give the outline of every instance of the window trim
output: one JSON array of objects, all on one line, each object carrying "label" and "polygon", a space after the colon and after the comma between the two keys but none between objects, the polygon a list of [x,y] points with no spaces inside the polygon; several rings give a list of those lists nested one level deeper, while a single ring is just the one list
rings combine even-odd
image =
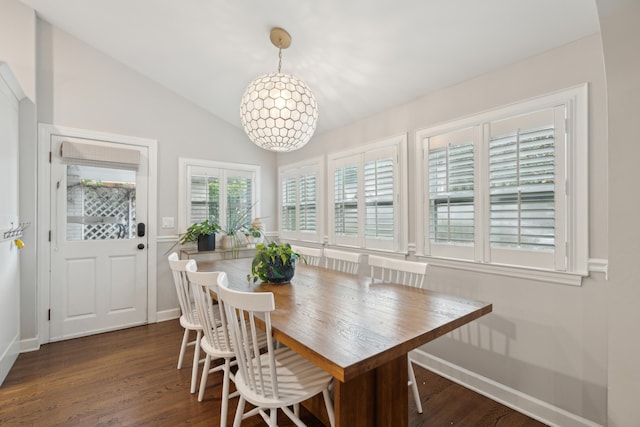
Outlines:
[{"label": "window trim", "polygon": [[[355,148],[339,152],[332,153],[327,156],[328,186],[327,192],[328,240],[331,245],[347,247],[353,247],[378,251],[398,253],[408,253],[408,185],[407,150],[408,140],[407,133],[389,137]],[[363,188],[364,164],[370,153],[389,149],[395,150],[397,157],[397,171],[394,167],[395,182],[399,185],[394,190],[395,197],[394,202],[399,207],[394,215],[394,224],[395,238],[389,243],[380,241],[377,245],[374,239],[366,238],[364,227],[365,209],[359,209],[358,214],[359,229],[357,237],[344,237],[336,236],[335,229],[335,216],[329,212],[333,210],[335,195],[335,172],[336,166],[351,158],[358,159],[358,177],[359,198],[358,205],[364,206]]]},{"label": "window trim", "polygon": [[[324,189],[325,177],[325,159],[323,155],[306,160],[278,167],[278,190],[277,194],[278,206],[278,218],[277,222],[280,237],[284,239],[311,242],[322,243],[324,239],[325,207],[325,193]],[[300,212],[299,207],[299,178],[303,175],[302,171],[315,169],[317,174],[316,185],[316,221],[317,227],[315,233],[304,231],[299,231],[299,216]],[[287,231],[282,229],[282,180],[284,176],[289,177],[295,176],[296,180],[296,231]]]},{"label": "window trim", "polygon": [[188,190],[189,186],[189,169],[193,167],[198,168],[204,168],[219,169],[223,171],[236,171],[253,173],[255,177],[255,184],[253,188],[253,199],[255,202],[253,209],[253,218],[257,218],[261,216],[259,196],[261,192],[260,179],[261,181],[261,166],[257,165],[246,164],[225,162],[202,159],[184,158],[179,156],[178,191],[178,228],[180,233],[186,232],[187,227],[191,224],[187,224],[189,216],[189,207],[190,203]]},{"label": "window trim", "polygon": [[[417,130],[415,134],[415,159],[417,203],[415,207],[416,223],[416,255],[438,264],[477,271],[478,267],[485,272],[514,276],[523,273],[528,277],[548,281],[572,284],[580,283],[580,277],[589,275],[588,242],[588,150],[589,146],[588,117],[588,84],[584,83],[567,89],[557,91],[460,119],[427,128]],[[565,165],[565,210],[566,272],[533,267],[511,265],[507,266],[488,262],[483,254],[488,243],[483,241],[476,242],[476,253],[473,258],[468,260],[456,259],[455,253],[433,255],[430,250],[429,244],[428,229],[423,219],[428,217],[428,203],[426,192],[423,140],[431,135],[436,135],[467,127],[475,127],[487,123],[542,109],[555,107],[560,105],[566,105],[565,130],[567,134],[565,157],[560,159]],[[477,197],[485,197],[488,190],[486,179],[482,174],[487,172],[476,169]],[[476,232],[483,236],[488,224],[482,224]],[[489,212],[484,211],[477,214],[485,221]],[[487,156],[484,146],[477,155]]]}]

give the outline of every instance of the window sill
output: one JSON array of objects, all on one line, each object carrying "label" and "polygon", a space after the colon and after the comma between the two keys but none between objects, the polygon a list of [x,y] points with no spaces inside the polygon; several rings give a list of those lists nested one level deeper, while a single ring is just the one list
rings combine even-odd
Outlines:
[{"label": "window sill", "polygon": [[[576,273],[572,273],[551,271],[528,268],[479,263],[461,260],[449,259],[424,256],[417,255],[421,260],[426,262],[433,266],[461,270],[519,278],[551,283],[574,286],[581,286],[584,275]],[[595,271],[604,273],[606,278],[606,260],[590,260],[589,267],[589,271]]]}]

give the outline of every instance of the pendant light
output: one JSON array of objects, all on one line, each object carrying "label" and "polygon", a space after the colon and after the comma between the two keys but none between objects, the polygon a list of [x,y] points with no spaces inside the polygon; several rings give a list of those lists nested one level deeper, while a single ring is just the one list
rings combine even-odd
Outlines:
[{"label": "pendant light", "polygon": [[318,114],[317,104],[314,96],[309,88],[303,81],[292,75],[281,73],[282,57],[282,49],[289,48],[292,39],[286,30],[279,28],[272,28],[269,40],[279,49],[278,66],[277,73],[266,74],[258,77],[250,83],[243,94],[240,109],[241,120],[246,133],[253,142],[260,147],[270,151],[285,152],[296,150],[307,144],[315,131]]}]

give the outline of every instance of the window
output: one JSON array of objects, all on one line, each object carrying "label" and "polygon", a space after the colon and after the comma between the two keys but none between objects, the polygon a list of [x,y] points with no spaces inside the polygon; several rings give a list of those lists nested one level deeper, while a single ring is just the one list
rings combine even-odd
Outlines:
[{"label": "window", "polygon": [[486,264],[535,268],[560,272],[587,274],[587,128],[587,90],[585,85],[463,120],[416,132],[416,140],[421,180],[418,190],[422,202],[418,208],[418,218],[424,218],[418,226],[423,238],[417,242],[418,254],[428,256],[473,261]]},{"label": "window", "polygon": [[[472,248],[474,243],[475,227],[474,182],[474,128],[464,129],[430,137],[428,143],[429,226],[429,233],[432,243],[456,244],[461,247]],[[471,249],[459,249],[468,253]]]},{"label": "window", "polygon": [[259,189],[259,182],[260,166],[236,164],[193,159],[180,158],[180,222],[181,229],[186,229],[189,225],[209,219],[215,221],[224,229],[231,224],[236,224],[244,218],[249,222],[254,218],[259,216],[259,205],[256,200]]},{"label": "window", "polygon": [[330,219],[330,243],[340,245],[392,251],[406,251],[407,220],[402,220],[406,214],[406,199],[403,195],[406,191],[406,134],[350,151],[331,155],[329,159],[330,183],[329,202],[332,212]]},{"label": "window", "polygon": [[333,173],[334,179],[334,234],[340,238],[353,238],[357,239],[359,231],[358,204],[358,181],[359,157],[336,160],[334,163],[335,168]]},{"label": "window", "polygon": [[289,239],[306,241],[321,242],[323,238],[321,227],[322,222],[321,203],[318,198],[322,193],[321,184],[324,180],[321,173],[323,158],[316,158],[307,162],[284,166],[279,169],[280,207],[279,212],[281,237]]}]

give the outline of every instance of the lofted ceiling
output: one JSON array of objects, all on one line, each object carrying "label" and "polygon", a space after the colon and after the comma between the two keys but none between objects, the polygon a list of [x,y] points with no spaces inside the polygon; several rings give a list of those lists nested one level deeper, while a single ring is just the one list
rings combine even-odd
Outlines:
[{"label": "lofted ceiling", "polygon": [[595,0],[283,0],[276,1],[257,0],[21,0],[37,11],[40,17],[234,125],[240,127],[239,110],[240,99],[248,83],[259,75],[277,71],[278,50],[269,41],[270,28],[277,26],[285,28],[292,36],[292,46],[283,52],[282,71],[302,78],[313,90],[319,106],[318,134],[406,102],[435,90],[457,83],[599,31]]}]

